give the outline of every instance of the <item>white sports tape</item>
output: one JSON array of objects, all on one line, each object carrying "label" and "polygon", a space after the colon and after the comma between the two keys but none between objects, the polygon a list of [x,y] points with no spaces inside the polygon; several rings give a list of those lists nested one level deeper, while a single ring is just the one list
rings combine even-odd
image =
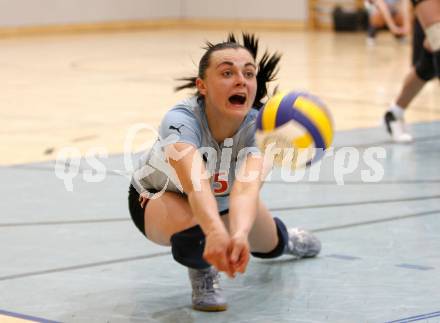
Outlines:
[{"label": "white sports tape", "polygon": [[437,22],[432,25],[428,27],[425,31],[426,36],[428,40],[429,44],[434,52],[435,52],[440,50],[440,22]]}]

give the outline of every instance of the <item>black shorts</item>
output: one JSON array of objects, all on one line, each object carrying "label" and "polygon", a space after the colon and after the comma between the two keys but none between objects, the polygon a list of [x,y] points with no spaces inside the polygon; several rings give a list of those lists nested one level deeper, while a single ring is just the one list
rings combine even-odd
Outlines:
[{"label": "black shorts", "polygon": [[128,200],[129,211],[132,219],[135,225],[141,232],[141,233],[145,235],[145,229],[144,214],[146,205],[146,203],[144,207],[141,207],[139,200],[140,195],[134,187],[133,185],[130,185],[129,189]]},{"label": "black shorts", "polygon": [[413,28],[412,49],[412,61],[413,65],[416,65],[418,61],[420,61],[425,50],[423,45],[424,43],[425,38],[425,34],[422,27],[417,19],[415,19],[414,22]]},{"label": "black shorts", "polygon": [[[134,187],[133,185],[130,185],[129,190],[128,198],[129,212],[133,221],[135,225],[140,231],[144,235],[146,236],[145,229],[145,207],[147,206],[148,202],[142,208],[139,201],[140,195]],[[218,213],[222,215],[229,213],[229,208]],[[158,191],[151,191],[150,189],[150,193],[155,193]]]},{"label": "black shorts", "polygon": [[412,52],[412,63],[415,69],[417,76],[424,81],[428,81],[435,77],[436,73],[435,74],[434,59],[432,53],[427,50],[424,46],[425,34],[422,27],[417,19],[416,19],[414,23],[413,29]]}]

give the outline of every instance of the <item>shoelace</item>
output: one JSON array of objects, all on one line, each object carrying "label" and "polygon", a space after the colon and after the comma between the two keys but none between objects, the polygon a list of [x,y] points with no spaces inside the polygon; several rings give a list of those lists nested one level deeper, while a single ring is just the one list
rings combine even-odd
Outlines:
[{"label": "shoelace", "polygon": [[296,238],[294,242],[293,243],[292,242],[294,251],[301,253],[303,253],[306,249],[306,244],[301,236],[296,236]]},{"label": "shoelace", "polygon": [[196,289],[201,292],[206,292],[210,294],[214,294],[218,288],[218,284],[219,282],[217,273],[214,274],[210,271],[209,271],[201,273],[201,278],[196,280]]},{"label": "shoelace", "polygon": [[289,246],[294,254],[298,254],[302,257],[302,254],[306,253],[308,248],[308,244],[303,233],[305,233],[304,232],[300,230],[295,233],[295,236],[293,240],[294,241],[289,241]]}]

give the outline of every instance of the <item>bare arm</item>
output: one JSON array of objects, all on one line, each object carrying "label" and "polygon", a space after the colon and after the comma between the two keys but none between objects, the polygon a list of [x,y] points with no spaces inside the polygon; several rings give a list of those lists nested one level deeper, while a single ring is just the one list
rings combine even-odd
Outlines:
[{"label": "bare arm", "polygon": [[409,0],[402,0],[401,7],[403,18],[403,24],[402,28],[404,33],[407,34],[409,34],[410,33],[411,25],[412,14],[411,9],[411,5]]},{"label": "bare arm", "polygon": [[262,163],[262,157],[249,155],[239,171],[230,195],[230,223],[231,235],[238,234],[248,235],[252,227],[256,215],[258,199],[261,181]]},{"label": "bare arm", "polygon": [[393,34],[397,34],[398,35],[403,33],[401,28],[398,27],[395,23],[393,19],[390,11],[387,5],[384,0],[372,0],[371,2],[377,7],[379,11],[383,16],[388,27]]},{"label": "bare arm", "polygon": [[215,266],[218,270],[227,272],[231,276],[231,272],[228,259],[228,251],[230,243],[230,237],[219,215],[217,207],[217,203],[212,193],[210,184],[202,158],[196,148],[190,144],[182,143],[176,143],[166,147],[166,152],[170,164],[174,169],[182,185],[183,190],[187,195],[192,212],[196,220],[201,227],[206,237],[206,241],[204,253],[205,260]]},{"label": "bare arm", "polygon": [[257,207],[261,182],[261,177],[263,162],[263,157],[249,155],[248,156],[239,171],[230,195],[230,211],[229,216],[230,226],[230,230],[232,241],[232,247],[230,259],[233,272],[238,271],[243,273],[246,269],[247,264],[249,260],[249,250],[248,235],[254,223],[257,212]]}]

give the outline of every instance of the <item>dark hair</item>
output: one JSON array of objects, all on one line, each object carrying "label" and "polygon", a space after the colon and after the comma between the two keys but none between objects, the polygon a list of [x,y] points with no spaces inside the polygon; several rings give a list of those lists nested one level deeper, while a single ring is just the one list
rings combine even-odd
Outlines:
[{"label": "dark hair", "polygon": [[[176,87],[175,90],[178,91],[185,89],[191,89],[196,88],[196,78],[204,78],[206,70],[209,66],[210,58],[213,52],[229,48],[236,49],[242,48],[247,50],[256,61],[257,57],[259,44],[259,40],[252,34],[242,33],[243,44],[240,44],[233,33],[229,33],[227,41],[215,44],[208,42],[204,48],[206,51],[200,60],[199,64],[197,77],[184,77],[177,80],[184,82],[182,85]],[[252,107],[259,109],[264,104],[260,101],[267,95],[267,83],[274,80],[279,69],[278,64],[282,56],[277,52],[269,54],[267,49],[261,58],[257,63],[258,69],[256,78],[257,80],[257,90],[255,99]],[[197,90],[196,95],[200,97],[201,95]]]}]

